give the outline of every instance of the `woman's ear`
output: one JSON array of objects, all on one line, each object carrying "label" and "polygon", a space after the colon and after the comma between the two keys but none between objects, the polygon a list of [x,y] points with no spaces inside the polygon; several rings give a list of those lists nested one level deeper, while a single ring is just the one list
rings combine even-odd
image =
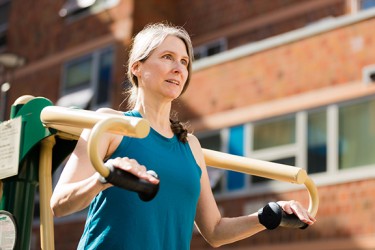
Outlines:
[{"label": "woman's ear", "polygon": [[137,77],[139,77],[140,71],[140,64],[139,62],[135,62],[131,67],[131,70],[132,74],[136,76]]}]

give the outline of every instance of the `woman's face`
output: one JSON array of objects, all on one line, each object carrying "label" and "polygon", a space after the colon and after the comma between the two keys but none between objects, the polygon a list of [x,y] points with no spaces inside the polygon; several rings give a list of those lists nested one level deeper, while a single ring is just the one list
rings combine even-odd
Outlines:
[{"label": "woman's face", "polygon": [[189,57],[184,43],[180,38],[173,36],[167,36],[163,42],[154,50],[144,62],[139,62],[133,66],[133,73],[138,77],[138,87],[143,89],[144,93],[151,93],[160,97],[175,100],[181,93],[188,77],[188,71]]}]

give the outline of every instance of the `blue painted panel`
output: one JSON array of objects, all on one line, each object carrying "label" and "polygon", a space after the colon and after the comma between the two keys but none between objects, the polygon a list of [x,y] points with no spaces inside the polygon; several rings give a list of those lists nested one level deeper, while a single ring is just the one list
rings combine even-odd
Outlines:
[{"label": "blue painted panel", "polygon": [[[231,154],[235,155],[244,156],[244,127],[245,126],[241,125],[239,126],[233,127],[229,129],[228,152]],[[228,191],[232,191],[241,189],[245,187],[245,174],[240,173],[231,171],[228,171],[227,176],[227,189]]]}]

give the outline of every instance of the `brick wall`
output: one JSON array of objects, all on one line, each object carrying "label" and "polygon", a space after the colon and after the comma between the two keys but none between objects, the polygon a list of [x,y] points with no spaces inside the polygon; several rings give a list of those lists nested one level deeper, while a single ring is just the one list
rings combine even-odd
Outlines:
[{"label": "brick wall", "polygon": [[11,7],[12,9],[9,24],[9,32],[7,46],[9,51],[16,52],[27,59],[27,65],[34,62],[91,41],[100,37],[111,33],[114,24],[131,17],[133,9],[132,0],[122,0],[116,8],[110,9],[97,15],[92,15],[75,20],[70,20],[59,16],[58,13],[66,1],[62,0],[55,1],[42,0],[35,2],[12,1]]},{"label": "brick wall", "polygon": [[[375,196],[372,194],[375,187],[375,179],[370,180],[365,180],[337,185],[319,187],[320,204],[317,216],[317,223],[314,225],[304,230],[279,228],[271,231],[264,231],[247,239],[228,245],[223,249],[256,249],[265,245],[271,245],[274,249],[278,249],[277,246],[292,243],[304,242],[307,250],[320,249],[324,250],[335,249],[349,249],[353,250],[362,249],[373,249],[375,246],[375,240],[371,242],[373,248],[366,248],[360,241],[359,243],[347,241],[349,239],[354,239],[361,235],[374,235],[375,227],[373,221],[375,217],[374,209],[375,205]],[[217,203],[222,207],[223,215],[228,217],[242,215],[246,204],[254,202],[257,204],[272,201],[296,199],[306,206],[308,205],[307,194],[305,190],[289,192],[281,194],[274,194],[237,199],[229,199]],[[212,249],[199,234],[195,234],[192,243],[192,249],[199,250],[208,249]],[[341,241],[346,241],[349,248],[345,248],[339,244],[336,245],[337,248],[331,248],[328,243],[332,240]],[[319,248],[307,247],[314,242],[322,242]],[[301,249],[290,246],[290,249]]]},{"label": "brick wall", "polygon": [[[316,224],[304,230],[280,228],[272,231],[264,231],[247,239],[225,246],[231,249],[237,249],[249,247],[258,247],[271,244],[275,246],[286,244],[292,242],[304,242],[307,247],[309,243],[318,242],[323,242],[320,249],[325,250],[332,249],[324,245],[324,242],[328,243],[331,240],[344,241],[351,238],[354,239],[361,235],[373,235],[375,231],[375,215],[374,211],[375,203],[375,196],[372,194],[375,189],[375,179],[356,181],[338,185],[322,186],[318,188],[320,198],[320,202]],[[258,196],[251,196],[242,198],[228,199],[218,201],[218,205],[222,208],[223,216],[229,217],[243,215],[246,205],[251,203],[260,204],[265,204],[270,201],[285,200],[296,199],[306,206],[308,205],[308,196],[306,190],[294,191],[279,194],[269,194]],[[55,240],[56,250],[75,249],[82,233],[84,221],[72,221],[70,222],[55,224]],[[212,249],[198,233],[194,233],[191,249],[197,250]],[[39,227],[34,227],[33,232],[33,239],[32,249],[40,249]],[[351,250],[362,249],[372,249],[370,248],[364,248],[362,243],[356,243],[353,239],[353,242],[349,242]],[[371,244],[375,248],[375,239]],[[333,249],[347,249],[338,247]],[[306,250],[313,249],[315,248],[308,248]]]},{"label": "brick wall", "polygon": [[[288,6],[297,3],[314,2],[306,0],[272,1],[275,5],[270,5],[268,1],[259,0],[251,1],[238,1],[238,5],[227,5],[227,0],[191,1],[155,0],[148,4],[143,1],[121,1],[120,7],[110,10],[111,20],[105,12],[97,16],[88,18],[81,22],[65,23],[57,14],[64,0],[52,1],[42,0],[37,2],[12,1],[12,8],[16,9],[10,17],[9,42],[8,51],[15,52],[27,59],[27,65],[13,75],[9,101],[13,102],[19,95],[28,94],[47,97],[55,102],[59,96],[59,85],[61,81],[62,64],[69,56],[61,56],[62,52],[73,49],[109,34],[125,18],[135,17],[131,21],[132,32],[136,32],[147,22],[168,20],[185,26],[192,35],[194,41],[203,42],[212,33],[220,35],[217,31],[223,27],[241,23],[249,18],[281,9],[281,4]],[[344,84],[361,79],[361,70],[363,66],[375,63],[373,29],[375,20],[370,20],[322,34],[280,47],[260,52],[256,54],[195,72],[192,79],[191,86],[180,102],[181,108],[189,119],[237,108],[287,97],[317,89]],[[374,219],[373,208],[375,204],[373,192],[375,185],[375,180],[366,180],[339,185],[318,187],[322,198],[318,218],[319,223],[305,231],[280,230],[273,232],[265,232],[247,240],[237,243],[232,247],[242,247],[250,245],[258,245],[264,242],[283,243],[291,241],[310,241],[320,239],[338,238],[343,239],[350,236],[371,234],[375,231],[373,223]],[[314,17],[296,16],[297,24],[279,23],[260,34],[255,30],[246,37],[242,34],[232,35],[231,47],[287,30],[286,26],[291,27],[300,27],[317,17],[342,13],[342,6],[339,1],[329,1],[333,6],[310,14]],[[305,202],[305,193],[301,191],[275,195],[228,200],[219,202],[227,216],[235,216],[242,213],[243,206],[247,203],[280,199],[300,198]],[[69,224],[55,224],[56,249],[74,249],[82,232],[83,222],[73,222]],[[129,42],[129,38],[115,42],[117,68],[115,69],[114,108],[122,101],[120,94],[125,73],[124,66],[126,60],[125,51]],[[206,244],[200,236],[194,236],[193,249],[206,248]],[[34,249],[39,249],[39,229],[34,228]],[[41,60],[44,66],[39,67]],[[236,14],[228,14],[229,10]]]},{"label": "brick wall", "polygon": [[[125,77],[126,52],[129,44],[131,35],[141,29],[146,23],[167,20],[185,27],[192,36],[194,45],[207,35],[213,34],[215,38],[216,32],[224,27],[228,28],[226,32],[255,18],[265,15],[272,16],[275,11],[315,2],[310,0],[303,0],[273,1],[272,5],[261,0],[245,1],[238,1],[234,4],[224,0],[214,1],[186,1],[156,0],[148,2],[127,0],[122,2],[116,7],[96,15],[87,17],[74,21],[68,21],[58,16],[58,12],[65,1],[61,0],[53,2],[42,0],[32,4],[16,1],[12,2],[12,10],[9,23],[8,47],[7,51],[14,52],[26,59],[26,65],[13,73],[9,80],[13,85],[9,92],[8,107],[19,95],[28,94],[47,97],[55,103],[59,97],[59,88],[63,63],[85,53],[91,52],[93,48],[82,50],[76,49],[97,40],[107,36],[123,25],[124,33],[130,33],[121,40],[114,40],[116,51],[116,67],[114,71],[113,107],[118,108],[123,99],[121,94]],[[260,26],[254,30],[242,30],[229,36],[229,48],[233,47],[302,26],[307,22],[326,15],[338,15],[343,13],[342,6],[344,1],[330,0],[318,10],[316,14],[310,14],[304,22],[300,20],[307,15],[297,16],[277,23],[268,27]],[[226,108],[237,105],[222,103]],[[43,61],[47,62],[41,67],[35,67]],[[73,50],[77,50],[76,54],[69,54]],[[266,33],[260,35],[259,30]],[[121,28],[116,31],[121,32]]]},{"label": "brick wall", "polygon": [[[268,1],[256,0],[251,1],[245,0],[240,0],[233,4],[233,2],[224,0],[192,1],[184,0],[178,2],[178,8],[187,11],[182,12],[180,17],[181,21],[186,21],[186,27],[190,30],[192,34],[196,34],[200,35],[220,29],[228,25],[233,25],[240,22],[261,16],[267,15],[269,13],[277,10],[280,8],[287,8],[290,6],[310,1],[311,0],[301,0],[273,1],[271,5]],[[205,19],[205,23],[201,21]]]},{"label": "brick wall", "polygon": [[[95,15],[72,21],[60,17],[58,13],[65,1],[61,0],[52,2],[45,0],[25,4],[21,1],[12,1],[9,28],[7,51],[14,53],[26,59],[26,64],[21,68],[7,74],[6,81],[11,81],[11,88],[8,94],[8,107],[12,104],[18,97],[26,94],[45,97],[56,103],[60,95],[60,86],[62,79],[63,63],[83,55],[103,46],[113,45],[116,52],[115,59],[116,67],[113,72],[115,85],[113,89],[114,103],[118,105],[122,101],[120,93],[125,76],[124,66],[126,59],[125,47],[129,44],[131,32],[127,30],[123,31],[124,40],[107,39],[118,34],[110,35],[115,31],[119,32],[122,28],[126,29],[132,23],[133,5],[133,0],[123,0],[116,7]],[[9,109],[5,117],[9,117]],[[110,41],[99,42],[106,39]]]},{"label": "brick wall", "polygon": [[362,75],[362,68],[367,65],[375,64],[375,42],[371,29],[375,23],[375,19],[370,19],[359,23],[314,36],[278,47],[266,50],[234,60],[200,70],[194,72],[189,88],[182,98],[182,103],[192,112],[188,118],[204,116],[237,108],[287,97],[322,88],[344,84],[361,79]]},{"label": "brick wall", "polygon": [[182,25],[192,34],[194,45],[199,45],[223,37],[227,39],[229,49],[254,41],[256,41],[295,29],[300,28],[326,17],[335,17],[345,14],[345,0],[330,0],[320,1],[302,0],[272,1],[271,5],[269,1],[255,0],[239,0],[234,3],[230,1],[221,0],[199,1],[184,1],[177,2],[177,9],[184,10],[177,19],[178,24]]}]

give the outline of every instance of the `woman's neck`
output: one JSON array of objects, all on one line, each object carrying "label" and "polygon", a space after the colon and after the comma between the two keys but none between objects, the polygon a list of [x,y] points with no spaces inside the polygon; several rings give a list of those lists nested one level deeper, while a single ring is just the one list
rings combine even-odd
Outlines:
[{"label": "woman's neck", "polygon": [[143,118],[147,119],[150,123],[151,127],[159,133],[167,137],[172,137],[173,133],[170,127],[170,121],[171,103],[169,102],[164,103],[156,102],[148,102],[144,100],[140,100],[138,99],[134,108],[136,110],[141,114]]}]

